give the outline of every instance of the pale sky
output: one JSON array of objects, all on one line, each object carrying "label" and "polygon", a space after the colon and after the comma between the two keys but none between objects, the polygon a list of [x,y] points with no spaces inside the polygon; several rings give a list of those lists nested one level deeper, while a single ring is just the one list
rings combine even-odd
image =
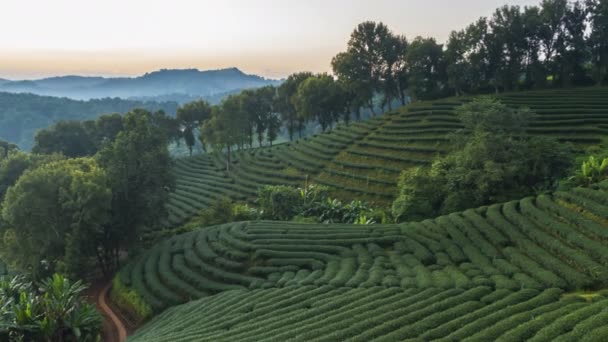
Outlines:
[{"label": "pale sky", "polygon": [[246,72],[274,78],[283,77],[295,71],[329,72],[331,57],[345,49],[350,34],[357,24],[366,20],[383,21],[393,32],[405,34],[410,40],[419,35],[436,37],[442,43],[453,29],[461,29],[481,16],[490,16],[496,7],[506,4],[519,5],[537,5],[541,0],[274,0],[0,0],[0,78],[23,79],[69,74],[110,76],[115,75],[133,76],[162,68],[189,68],[212,69],[236,66]]}]

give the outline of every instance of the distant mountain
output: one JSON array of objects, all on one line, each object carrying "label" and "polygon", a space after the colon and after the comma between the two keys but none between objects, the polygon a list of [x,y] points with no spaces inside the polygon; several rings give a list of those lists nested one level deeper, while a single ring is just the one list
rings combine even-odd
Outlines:
[{"label": "distant mountain", "polygon": [[98,77],[66,76],[47,78],[36,80],[14,81],[0,80],[0,91],[15,93],[30,93],[38,95],[65,97],[81,100],[112,97],[127,98],[161,98],[168,100],[183,102],[178,99],[195,98],[212,98],[222,94],[227,94],[249,88],[255,88],[270,85],[278,85],[280,81],[268,79],[255,75],[249,75],[236,68],[202,71],[196,69],[164,69],[135,77],[124,77],[112,78]]},{"label": "distant mountain", "polygon": [[[124,113],[136,108],[143,108],[154,111],[162,110],[171,115],[175,114],[178,104],[174,102],[162,102],[127,100],[116,98],[93,99],[87,101],[30,94],[19,94],[0,92],[0,139],[16,143],[23,149],[28,150],[32,147],[36,131],[47,127],[60,120],[83,120],[94,119],[103,114],[114,113]],[[75,80],[79,82],[83,80]]]}]

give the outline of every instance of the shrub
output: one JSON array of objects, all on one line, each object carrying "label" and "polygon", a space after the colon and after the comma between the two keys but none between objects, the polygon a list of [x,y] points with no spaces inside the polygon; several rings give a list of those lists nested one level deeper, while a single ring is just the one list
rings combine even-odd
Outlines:
[{"label": "shrub", "polygon": [[261,188],[258,197],[258,203],[261,213],[262,218],[276,220],[290,220],[301,211],[302,205],[300,192],[294,187],[280,185],[278,186],[272,186],[268,185]]},{"label": "shrub", "polygon": [[135,290],[129,288],[123,284],[119,277],[115,277],[112,282],[112,288],[110,296],[112,301],[121,309],[127,312],[132,319],[134,319],[136,323],[140,323],[152,316],[152,309],[139,295]]}]

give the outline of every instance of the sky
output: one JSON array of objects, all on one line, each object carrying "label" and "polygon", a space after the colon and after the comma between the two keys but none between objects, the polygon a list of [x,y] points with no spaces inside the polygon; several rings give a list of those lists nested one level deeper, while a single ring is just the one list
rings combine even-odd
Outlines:
[{"label": "sky", "polygon": [[246,72],[272,78],[282,78],[296,71],[329,72],[331,57],[345,49],[350,34],[357,24],[367,20],[382,21],[393,31],[412,39],[417,36],[433,37],[444,43],[452,30],[463,28],[481,16],[489,16],[497,7],[507,4],[524,6],[538,4],[540,0],[265,0],[52,0],[2,0],[0,6],[0,78],[17,79],[31,79],[50,76],[69,75],[134,76],[163,68],[197,68],[202,70],[237,67]]}]

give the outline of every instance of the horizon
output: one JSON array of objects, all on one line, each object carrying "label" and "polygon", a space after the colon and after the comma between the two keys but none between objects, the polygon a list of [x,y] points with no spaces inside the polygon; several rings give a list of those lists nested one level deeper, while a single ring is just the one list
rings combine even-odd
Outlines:
[{"label": "horizon", "polygon": [[[160,69],[188,69],[211,70],[235,67],[246,73],[279,80],[296,71],[329,72],[331,58],[339,52],[344,51],[350,34],[358,23],[368,20],[385,22],[390,29],[411,39],[417,36],[433,37],[443,44],[451,31],[463,28],[481,16],[489,16],[498,7],[505,4],[524,6],[538,4],[541,0],[467,0],[454,7],[449,0],[380,0],[372,4],[364,0],[350,1],[343,0],[327,1],[315,0],[302,3],[293,1],[261,0],[254,3],[244,0],[232,0],[223,2],[180,0],[169,3],[165,1],[131,1],[127,3],[115,0],[82,3],[75,0],[61,0],[36,4],[36,11],[32,11],[31,6],[19,0],[8,0],[3,5],[4,18],[0,25],[0,37],[4,43],[0,50],[0,78],[12,80],[27,80],[70,75],[79,76],[132,77]],[[28,18],[29,26],[23,26],[23,18]]]},{"label": "horizon", "polygon": [[201,73],[205,72],[218,71],[223,71],[235,69],[246,75],[251,76],[256,76],[261,77],[267,80],[276,81],[280,81],[285,78],[273,78],[255,74],[248,73],[237,67],[226,67],[224,68],[207,69],[189,68],[163,68],[154,70],[146,71],[146,72],[134,75],[94,75],[96,74],[89,75],[67,74],[62,75],[48,76],[41,77],[28,79],[12,79],[0,76],[0,79],[13,82],[26,81],[37,81],[46,79],[61,78],[73,77],[90,78],[101,78],[105,79],[120,78],[137,78],[142,77],[149,74],[166,71],[196,71]]}]

